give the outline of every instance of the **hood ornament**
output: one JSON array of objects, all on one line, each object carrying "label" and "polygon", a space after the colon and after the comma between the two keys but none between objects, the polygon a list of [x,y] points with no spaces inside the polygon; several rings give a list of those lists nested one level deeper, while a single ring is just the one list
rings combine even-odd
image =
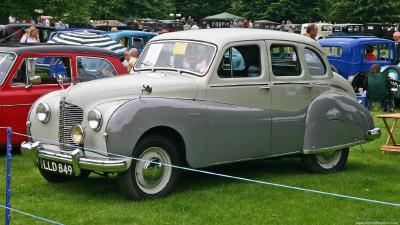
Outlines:
[{"label": "hood ornament", "polygon": [[143,85],[142,91],[142,95],[145,94],[146,95],[150,95],[152,92],[152,87],[149,85]]},{"label": "hood ornament", "polygon": [[57,77],[57,81],[59,85],[63,91],[63,100],[67,99],[66,98],[67,93],[69,90],[74,84],[74,83],[72,80],[70,85],[66,90],[64,87],[64,76],[60,74]]}]

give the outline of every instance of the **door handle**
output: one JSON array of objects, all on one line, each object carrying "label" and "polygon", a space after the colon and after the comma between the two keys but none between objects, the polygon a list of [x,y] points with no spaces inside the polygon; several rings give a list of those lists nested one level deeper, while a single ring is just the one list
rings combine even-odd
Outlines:
[{"label": "door handle", "polygon": [[268,85],[266,85],[258,88],[261,90],[269,90],[270,88],[270,86]]},{"label": "door handle", "polygon": [[314,85],[311,83],[303,85],[307,88],[312,88]]}]

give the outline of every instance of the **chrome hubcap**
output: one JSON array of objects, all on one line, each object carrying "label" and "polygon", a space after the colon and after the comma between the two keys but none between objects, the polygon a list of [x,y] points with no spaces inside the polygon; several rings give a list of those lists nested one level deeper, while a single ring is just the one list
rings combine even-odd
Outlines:
[{"label": "chrome hubcap", "polygon": [[136,181],[140,189],[144,192],[148,194],[154,194],[160,192],[167,184],[170,178],[172,170],[171,166],[166,166],[164,164],[171,165],[171,160],[167,152],[163,148],[159,147],[152,147],[145,150],[139,157],[140,161],[138,161],[135,167],[135,173]]},{"label": "chrome hubcap", "polygon": [[330,169],[337,165],[339,162],[341,157],[342,151],[343,150],[340,150],[336,151],[323,153],[316,155],[316,158],[319,165],[325,169]]},{"label": "chrome hubcap", "polygon": [[160,164],[160,160],[157,158],[152,158],[152,159],[144,164],[142,170],[144,180],[148,182],[155,182],[159,181],[163,174],[164,170],[164,166]]}]

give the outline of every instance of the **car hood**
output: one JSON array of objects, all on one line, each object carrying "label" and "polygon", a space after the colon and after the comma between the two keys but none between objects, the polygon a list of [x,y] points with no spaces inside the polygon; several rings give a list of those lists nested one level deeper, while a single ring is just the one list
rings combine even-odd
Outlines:
[{"label": "car hood", "polygon": [[[113,77],[76,84],[65,91],[65,101],[72,103],[83,108],[88,105],[96,105],[106,102],[125,99],[128,100],[140,97],[145,98],[163,97],[170,98],[195,99],[198,92],[198,88],[194,77],[187,75],[175,73],[142,72],[141,72],[129,75]],[[143,90],[148,86],[152,91],[147,91]]]}]

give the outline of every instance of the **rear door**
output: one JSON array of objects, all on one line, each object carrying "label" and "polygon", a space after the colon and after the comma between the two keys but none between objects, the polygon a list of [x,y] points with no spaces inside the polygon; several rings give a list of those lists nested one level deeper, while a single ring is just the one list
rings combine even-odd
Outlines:
[{"label": "rear door", "polygon": [[311,100],[311,86],[306,72],[305,72],[302,57],[303,53],[303,49],[301,45],[297,43],[281,41],[267,41],[269,56],[269,67],[271,75],[270,79],[272,100],[271,104],[272,116],[272,154],[277,155],[298,152],[302,150],[303,144],[305,123],[307,108]]}]

